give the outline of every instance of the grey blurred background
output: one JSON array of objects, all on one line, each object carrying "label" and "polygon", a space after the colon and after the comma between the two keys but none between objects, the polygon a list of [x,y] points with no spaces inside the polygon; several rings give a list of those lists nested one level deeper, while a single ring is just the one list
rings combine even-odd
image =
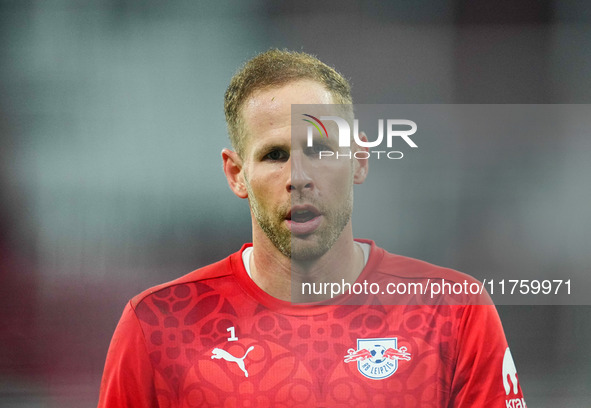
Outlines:
[{"label": "grey blurred background", "polygon": [[[591,98],[591,8],[586,1],[448,1],[430,0],[383,2],[341,1],[238,1],[220,2],[133,0],[0,0],[0,407],[95,407],[101,373],[109,340],[126,301],[140,291],[228,255],[250,239],[248,206],[231,194],[221,170],[220,150],[228,145],[223,114],[223,94],[230,78],[243,61],[272,46],[313,52],[352,79],[355,103],[496,103],[509,104],[588,103]],[[394,201],[386,234],[360,228],[360,236],[372,238],[389,250],[475,274],[483,268],[517,268],[581,274],[590,273],[589,161],[590,138],[555,135],[561,143],[537,140],[534,134],[517,142],[505,134],[497,142],[473,140],[460,144],[441,144],[441,154],[451,157],[447,167],[413,168],[409,181],[424,188],[398,195],[405,177],[392,173],[390,198]],[[499,306],[500,312],[529,407],[591,407],[591,308],[587,306]],[[373,198],[360,187],[356,196],[357,214],[361,217]],[[508,152],[506,143],[518,146]]]}]

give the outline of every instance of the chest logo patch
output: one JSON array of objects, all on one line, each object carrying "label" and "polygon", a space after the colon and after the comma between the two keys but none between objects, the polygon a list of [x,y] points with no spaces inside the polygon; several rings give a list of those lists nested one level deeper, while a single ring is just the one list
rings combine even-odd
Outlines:
[{"label": "chest logo patch", "polygon": [[245,367],[244,359],[245,359],[249,352],[253,350],[255,346],[250,346],[242,357],[236,357],[231,354],[225,350],[218,348],[213,348],[212,353],[211,359],[222,359],[227,361],[236,363],[240,369],[244,372],[246,378],[248,377],[248,373]]},{"label": "chest logo patch", "polygon": [[357,362],[357,367],[359,372],[366,377],[375,380],[379,380],[387,378],[396,372],[398,368],[398,360],[411,361],[411,356],[406,347],[397,347],[397,338],[376,338],[374,339],[357,339],[357,349],[350,348],[347,352],[348,353],[344,358],[345,363]]}]

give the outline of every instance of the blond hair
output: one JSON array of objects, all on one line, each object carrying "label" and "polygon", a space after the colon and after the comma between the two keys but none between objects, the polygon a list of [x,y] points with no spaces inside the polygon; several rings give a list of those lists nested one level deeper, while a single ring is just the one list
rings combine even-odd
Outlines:
[{"label": "blond hair", "polygon": [[350,84],[342,75],[310,54],[285,50],[272,49],[254,57],[248,61],[244,65],[232,78],[225,94],[224,107],[229,136],[232,144],[238,154],[242,155],[245,145],[245,139],[244,128],[242,124],[241,109],[244,102],[254,91],[273,86],[280,86],[296,80],[307,79],[315,81],[323,85],[331,94],[335,104],[352,104]]}]

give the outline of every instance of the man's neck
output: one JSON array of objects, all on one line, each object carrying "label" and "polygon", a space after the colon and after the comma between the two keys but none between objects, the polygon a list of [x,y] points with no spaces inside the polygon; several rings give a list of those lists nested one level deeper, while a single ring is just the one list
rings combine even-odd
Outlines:
[{"label": "man's neck", "polygon": [[323,255],[315,259],[302,261],[287,257],[283,254],[268,240],[257,241],[253,238],[253,250],[250,261],[251,276],[255,283],[263,290],[275,298],[296,303],[330,300],[330,293],[322,295],[303,295],[303,283],[315,283],[317,287],[325,287],[323,283],[339,283],[344,282],[353,284],[363,269],[364,263],[364,256],[360,246],[354,242],[350,228],[346,228],[330,250]]}]

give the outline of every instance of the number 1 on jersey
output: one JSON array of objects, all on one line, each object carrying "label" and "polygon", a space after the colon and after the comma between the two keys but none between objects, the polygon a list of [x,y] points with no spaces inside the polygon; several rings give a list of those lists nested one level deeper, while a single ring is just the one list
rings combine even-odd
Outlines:
[{"label": "number 1 on jersey", "polygon": [[230,337],[226,340],[231,341],[237,341],[238,339],[235,335],[235,327],[233,326],[226,329],[228,330],[226,331],[230,332]]}]

